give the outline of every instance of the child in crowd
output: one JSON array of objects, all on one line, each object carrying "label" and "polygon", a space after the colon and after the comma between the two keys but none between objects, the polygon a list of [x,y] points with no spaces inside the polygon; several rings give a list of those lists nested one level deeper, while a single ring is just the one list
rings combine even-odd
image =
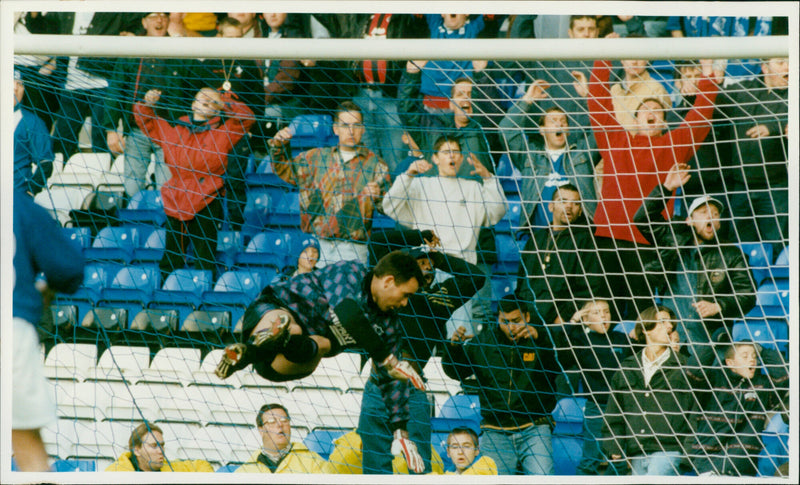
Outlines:
[{"label": "child in crowd", "polygon": [[[748,341],[739,341],[727,345],[722,365],[715,365],[717,351],[713,345],[698,346],[696,354],[688,362],[688,376],[697,388],[709,390],[707,399],[700,402],[702,412],[698,413],[693,421],[695,432],[689,435],[686,442],[687,456],[684,460],[700,475],[756,476],[758,470],[757,459],[763,447],[761,435],[773,413],[788,410],[789,371],[779,350],[763,348],[760,344]],[[767,372],[763,373],[759,358]]]},{"label": "child in crowd", "polygon": [[294,264],[285,268],[283,274],[283,278],[290,278],[296,275],[308,273],[316,269],[316,265],[319,259],[319,244],[316,238],[310,235],[303,234],[303,238],[297,244],[293,244],[292,259]]},{"label": "child in crowd", "polygon": [[[603,422],[602,411],[606,406],[609,396],[609,386],[613,376],[620,368],[620,363],[633,353],[625,332],[610,331],[613,325],[609,303],[601,298],[586,302],[563,327],[563,331],[556,334],[556,340],[558,359],[564,369],[565,382],[559,385],[559,392],[587,398],[584,412],[583,437],[583,457],[577,468],[577,475],[597,475],[599,465],[605,460],[602,455],[598,441],[601,436]],[[580,384],[583,390],[578,391]]]},{"label": "child in crowd", "polygon": [[456,472],[447,472],[444,474],[471,475],[497,475],[498,473],[496,465],[493,459],[487,456],[482,456],[478,458],[480,454],[479,441],[478,437],[475,431],[467,427],[457,427],[450,432],[447,439],[447,453],[456,468]]}]

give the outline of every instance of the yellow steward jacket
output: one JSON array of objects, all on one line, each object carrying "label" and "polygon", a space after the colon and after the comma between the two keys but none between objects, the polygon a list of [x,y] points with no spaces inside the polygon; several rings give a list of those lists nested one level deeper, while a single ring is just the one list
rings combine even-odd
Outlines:
[{"label": "yellow steward jacket", "polygon": [[[281,461],[274,473],[322,474],[332,474],[337,472],[318,454],[310,450],[302,443],[292,443],[292,449],[288,455]],[[257,450],[251,456],[248,461],[235,470],[235,473],[272,473],[268,467],[257,461],[261,451]]]},{"label": "yellow steward jacket", "polygon": [[[334,442],[335,447],[328,460],[337,474],[362,474],[362,442],[360,437],[355,430],[353,430],[338,438]],[[407,464],[402,455],[393,457],[393,474],[409,474]],[[443,474],[443,463],[441,458],[432,446],[431,465],[433,474]]]},{"label": "yellow steward jacket", "polygon": [[[165,459],[165,463],[160,470],[162,472],[215,472],[210,463],[204,460],[169,461]],[[107,472],[116,472],[135,471],[131,457],[132,453],[129,451],[124,453],[113,463],[104,470]]]}]

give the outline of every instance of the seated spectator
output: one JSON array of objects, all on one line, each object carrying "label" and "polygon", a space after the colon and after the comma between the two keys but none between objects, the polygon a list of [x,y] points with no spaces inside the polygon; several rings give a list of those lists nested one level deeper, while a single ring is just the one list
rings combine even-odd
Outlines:
[{"label": "seated spectator", "polygon": [[[25,107],[38,116],[44,123],[47,133],[50,134],[53,124],[53,116],[59,110],[58,102],[56,74],[57,61],[55,57],[44,55],[24,55],[16,54],[14,58],[14,69],[19,71],[27,83],[26,95],[22,101]],[[54,33],[54,27],[41,12],[14,11],[14,20],[13,35],[48,34]]]},{"label": "seated spectator", "polygon": [[699,348],[696,355],[688,361],[688,374],[695,387],[709,390],[711,395],[707,401],[701,403],[694,432],[687,437],[687,462],[699,476],[719,475],[726,476],[756,476],[758,472],[757,460],[763,447],[761,436],[770,419],[780,419],[775,413],[784,413],[788,408],[788,366],[778,350],[762,348],[760,344],[749,341],[737,341],[726,346],[723,365],[718,365],[715,349],[710,345]]},{"label": "seated spectator", "polygon": [[136,427],[129,438],[128,447],[129,451],[124,452],[117,460],[106,468],[105,472],[214,472],[211,464],[204,460],[169,461],[165,455],[165,442],[162,431],[157,425],[148,422],[144,422]]},{"label": "seated spectator", "polygon": [[[49,133],[41,119],[21,105],[25,94],[25,87],[20,70],[14,70],[14,143],[13,147],[14,159],[14,190],[34,196],[47,186],[47,180],[52,173],[54,156],[52,148],[52,142]],[[35,171],[31,168],[35,165]]]},{"label": "seated spectator", "polygon": [[761,60],[762,76],[753,80],[743,81],[722,91],[716,106],[726,121],[730,123],[726,138],[732,145],[732,158],[724,177],[728,189],[732,215],[735,221],[735,239],[741,242],[750,241],[771,242],[779,253],[788,240],[788,179],[788,108],[789,63],[787,58],[770,58]]},{"label": "seated spectator", "polygon": [[[594,299],[586,302],[563,326],[563,331],[556,333],[556,345],[558,360],[564,370],[564,379],[559,387],[559,393],[568,394],[587,399],[584,411],[582,457],[575,472],[579,475],[598,475],[600,466],[606,461],[601,452],[600,443],[602,436],[603,416],[602,411],[606,406],[609,395],[609,385],[614,374],[621,368],[620,363],[633,352],[627,336],[623,333],[610,330],[614,324],[608,300]],[[582,392],[577,391],[582,385]]]},{"label": "seated spectator", "polygon": [[[421,91],[425,108],[431,112],[447,110],[449,105],[448,95],[455,80],[462,77],[473,77],[474,73],[482,70],[487,65],[487,61],[458,61],[436,60],[434,61],[411,61],[422,70]],[[426,14],[431,39],[459,39],[476,38],[485,26],[483,15],[479,15],[473,18],[465,14]]]},{"label": "seated spectator", "polygon": [[548,209],[553,213],[553,220],[549,227],[534,230],[521,252],[521,265],[519,269],[516,294],[535,311],[545,324],[559,323],[576,312],[575,301],[608,294],[608,289],[604,284],[603,276],[593,237],[582,212],[582,204],[578,190],[573,184],[564,184],[555,189]]},{"label": "seated spectator", "polygon": [[[160,189],[171,176],[169,168],[164,162],[164,151],[145,135],[136,125],[132,111],[132,105],[151,89],[159,89],[162,99],[155,111],[172,125],[184,114],[182,106],[188,96],[187,75],[187,61],[180,59],[152,58],[134,58],[122,57],[117,60],[110,76],[111,83],[109,96],[105,100],[105,118],[103,122],[106,132],[106,140],[110,150],[115,153],[124,153],[123,180],[126,195],[130,198],[150,184],[146,177],[151,160],[151,156],[155,154],[154,171],[156,188]],[[163,12],[149,12],[141,20],[146,37],[163,37],[167,34],[168,14]],[[123,137],[116,130],[121,119]]]},{"label": "seated spectator", "polygon": [[161,92],[154,88],[145,93],[144,100],[136,103],[133,108],[136,123],[143,133],[164,150],[165,160],[173,176],[160,188],[165,212],[167,216],[165,253],[159,265],[163,280],[173,271],[184,266],[187,247],[190,241],[195,251],[195,268],[215,271],[215,251],[217,236],[217,224],[223,219],[223,210],[220,198],[223,193],[223,177],[226,171],[228,150],[244,136],[254,121],[252,111],[244,104],[234,100],[229,92],[222,93],[210,88],[203,88],[196,95],[193,101],[190,115],[182,117],[176,125],[171,125],[157,114],[154,109],[160,98]]},{"label": "seated spectator", "polygon": [[315,452],[308,449],[302,442],[291,442],[291,418],[286,408],[279,404],[264,404],[259,410],[256,417],[256,426],[262,438],[261,449],[254,452],[248,460],[234,471],[238,473],[288,473],[311,474],[328,474],[335,473],[331,465]]},{"label": "seated spectator", "polygon": [[288,145],[293,135],[288,127],[280,130],[270,142],[274,172],[285,181],[300,188],[301,229],[317,237],[320,244],[320,266],[343,260],[354,260],[367,263],[367,242],[372,224],[372,215],[376,206],[380,207],[380,201],[390,180],[388,168],[380,158],[361,144],[364,133],[363,117],[359,107],[351,102],[345,102],[336,110],[334,130],[339,140],[338,146],[312,149],[302,153],[290,161],[288,155],[291,151]]},{"label": "seated spectator", "polygon": [[[702,142],[710,130],[710,118],[717,92],[717,84],[706,77],[711,74],[711,62],[704,62],[704,77],[699,84],[700,94],[696,96],[694,108],[686,115],[685,120],[679,127],[665,133],[665,107],[658,100],[651,98],[644,100],[636,109],[636,132],[626,132],[615,116],[608,84],[610,73],[610,62],[596,60],[589,86],[590,95],[588,99],[593,129],[598,148],[603,158],[603,180],[600,199],[594,220],[605,271],[610,274],[624,274],[625,281],[612,282],[611,287],[620,289],[618,296],[632,295],[637,308],[642,310],[651,303],[642,271],[642,262],[654,257],[646,239],[632,223],[633,215],[641,204],[643,194],[647,194],[662,180],[665,173],[677,163],[684,163],[692,157],[698,144]],[[667,210],[673,211],[671,202]]]},{"label": "seated spectator", "polygon": [[645,342],[644,349],[624,360],[610,382],[610,394],[604,415],[603,436],[603,449],[610,462],[609,472],[627,474],[624,469],[627,462],[630,466],[633,475],[678,475],[683,454],[682,440],[691,430],[689,414],[694,403],[692,387],[685,370],[686,359],[683,355],[671,349],[672,341],[671,333],[675,325],[675,314],[667,307],[655,306],[642,312],[636,324],[635,332],[639,340]]},{"label": "seated spectator", "polygon": [[549,86],[545,81],[534,80],[524,95],[509,111],[500,124],[500,132],[503,137],[511,161],[522,175],[520,193],[522,204],[521,227],[547,227],[554,217],[546,202],[550,201],[558,186],[569,183],[578,188],[584,214],[588,220],[593,220],[597,201],[594,176],[594,166],[598,157],[587,145],[585,137],[576,137],[577,142],[570,143],[569,136],[571,131],[568,116],[560,107],[547,108],[538,120],[538,137],[528,138],[526,131],[530,109],[538,108],[539,101],[547,99]]},{"label": "seated spectator", "polygon": [[473,376],[477,382],[482,421],[480,443],[481,452],[495,461],[500,475],[515,475],[518,465],[526,475],[553,475],[551,427],[551,413],[556,403],[554,388],[554,382],[557,371],[553,347],[547,331],[542,326],[530,324],[530,314],[513,295],[506,295],[499,302],[497,325],[484,327],[481,333],[464,345],[463,334],[457,332],[441,362],[447,375],[462,382]]},{"label": "seated spectator", "polygon": [[319,259],[319,242],[312,236],[306,236],[297,244],[293,245],[294,251],[292,256],[293,264],[283,270],[283,275],[288,278],[301,274],[309,273],[315,270],[317,262]]},{"label": "seated spectator", "polygon": [[[362,441],[357,431],[353,430],[345,434],[334,440],[334,448],[329,457],[328,462],[336,474],[363,474],[362,461]],[[405,459],[400,455],[396,455],[392,461],[392,474],[398,474],[409,475],[408,466]],[[443,474],[443,460],[431,444],[431,467],[434,474]]]},{"label": "seated spectator", "polygon": [[479,438],[475,431],[467,427],[459,427],[452,430],[447,437],[447,453],[456,468],[456,472],[446,472],[446,474],[467,475],[498,475],[497,467],[491,457],[487,456],[480,456]]},{"label": "seated spectator", "polygon": [[689,206],[685,225],[670,224],[663,216],[667,200],[676,189],[682,186],[692,177],[687,164],[677,164],[668,173],[663,183],[654,188],[634,216],[634,221],[642,234],[659,249],[659,256],[645,262],[644,269],[652,286],[665,298],[670,298],[679,320],[678,330],[682,341],[686,342],[691,353],[696,353],[698,346],[711,341],[714,332],[730,329],[734,320],[743,318],[755,305],[755,291],[748,266],[740,248],[718,237],[720,216],[725,208],[720,201],[709,196],[696,197]]},{"label": "seated spectator", "polygon": [[[456,177],[464,159],[460,142],[448,136],[441,136],[435,144],[432,161],[438,168],[438,177],[419,177],[434,166],[426,160],[418,160],[410,165],[409,169],[395,180],[383,200],[384,213],[402,225],[422,231],[430,229],[439,237],[443,252],[457,256],[474,265],[477,261],[477,245],[479,228],[495,225],[506,212],[506,201],[498,179],[489,172],[473,154],[467,159],[473,174],[481,177],[482,182]],[[469,334],[474,335],[474,328],[466,328]],[[465,322],[465,326],[474,326],[476,322]],[[463,311],[472,313],[472,308]]]}]

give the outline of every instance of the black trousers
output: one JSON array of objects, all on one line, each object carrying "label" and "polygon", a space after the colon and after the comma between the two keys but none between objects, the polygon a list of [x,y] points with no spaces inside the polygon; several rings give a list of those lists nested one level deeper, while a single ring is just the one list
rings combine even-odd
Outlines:
[{"label": "black trousers", "polygon": [[223,217],[223,207],[219,196],[207,206],[198,212],[192,220],[183,221],[167,216],[166,229],[166,241],[165,252],[159,265],[163,282],[172,271],[185,267],[186,262],[186,253],[190,242],[192,246],[195,258],[194,265],[196,269],[212,270],[212,276],[216,277],[215,273],[216,263],[215,256],[218,226]]},{"label": "black trousers", "polygon": [[635,320],[641,311],[655,304],[654,294],[649,285],[643,266],[649,260],[658,257],[657,249],[647,246],[628,241],[602,237],[595,237],[602,267],[606,277],[618,314],[626,319]]}]

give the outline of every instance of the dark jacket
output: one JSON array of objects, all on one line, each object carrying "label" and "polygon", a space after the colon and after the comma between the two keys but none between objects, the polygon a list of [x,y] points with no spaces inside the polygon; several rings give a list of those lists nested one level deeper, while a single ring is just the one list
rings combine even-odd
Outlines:
[{"label": "dark jacket", "polygon": [[[542,193],[553,169],[553,163],[547,154],[542,141],[528,139],[525,129],[528,125],[529,111],[536,104],[520,101],[516,102],[500,123],[500,133],[504,139],[509,156],[512,162],[522,175],[520,194],[523,201],[521,221],[521,225],[533,224],[536,207],[542,203],[546,205],[549,201],[542,201]],[[576,142],[569,143],[563,159],[564,176],[579,190],[585,215],[589,220],[593,220],[598,198],[596,193],[594,165],[600,160],[597,153],[589,150],[586,136],[575,137]]]},{"label": "dark jacket", "polygon": [[447,375],[462,382],[474,374],[478,386],[483,428],[516,430],[534,423],[540,423],[550,415],[556,403],[554,382],[558,372],[555,368],[555,355],[550,338],[543,326],[537,326],[538,338],[521,341],[514,343],[508,340],[498,324],[489,324],[471,341],[463,345],[450,345],[443,358],[443,368]]},{"label": "dark jacket", "polygon": [[[788,118],[788,89],[768,89],[760,79],[736,83],[731,88],[721,91],[716,106],[730,123],[728,139],[733,142],[731,179],[727,190],[766,189],[773,187],[786,187],[788,183],[788,138],[783,134]],[[764,124],[769,129],[769,137],[751,138],[746,133],[749,129],[758,124]]]},{"label": "dark jacket", "polygon": [[[600,296],[607,296],[593,235],[586,226],[581,227],[577,221],[576,225],[556,233],[549,228],[534,231],[533,236],[525,245],[522,251],[516,293],[519,299],[533,305],[546,324],[553,323],[558,315],[567,320],[577,311],[580,300]],[[531,314],[535,319],[535,310],[531,305]]]},{"label": "dark jacket", "polygon": [[750,272],[741,250],[733,244],[701,244],[698,251],[693,251],[696,247],[692,228],[688,226],[682,221],[670,225],[663,217],[662,212],[666,206],[666,202],[671,195],[664,186],[659,184],[653,190],[643,203],[634,216],[634,223],[645,238],[658,247],[659,257],[645,262],[644,268],[652,287],[664,290],[675,283],[675,277],[682,267],[679,261],[700,257],[702,261],[695,261],[695,268],[705,268],[705,272],[698,275],[694,293],[697,297],[706,298],[719,304],[722,310],[720,315],[731,324],[733,319],[740,319],[752,309],[755,304],[755,291]]},{"label": "dark jacket", "polygon": [[[789,377],[787,363],[776,349],[761,349],[760,356],[768,371],[768,375],[763,375],[759,367],[752,379],[747,379],[725,368],[713,367],[717,352],[710,346],[702,346],[689,361],[687,374],[695,387],[711,390],[709,399],[700,403],[702,407],[693,423],[696,432],[687,437],[686,446],[688,455],[685,459],[698,474],[711,471],[721,475],[756,475],[758,455],[763,447],[761,435],[769,420],[767,414],[771,411],[781,411],[788,408]],[[700,372],[698,365],[704,368]]]},{"label": "dark jacket", "polygon": [[603,427],[603,449],[607,456],[616,455],[631,457],[661,451],[682,451],[682,441],[691,428],[688,412],[692,409],[694,401],[691,383],[685,371],[686,358],[681,354],[669,350],[670,356],[652,378],[649,385],[645,385],[644,375],[642,369],[642,351],[622,361],[622,368],[613,376],[610,388],[611,392],[604,414],[605,421]]},{"label": "dark jacket", "polygon": [[[632,349],[627,336],[623,333],[611,330],[604,334],[589,330],[585,324],[565,324],[564,331],[556,333],[555,337],[558,360],[564,370],[564,374],[571,387],[571,394],[593,400],[601,409],[605,406],[609,396],[609,386],[614,375],[621,367],[621,362],[632,354]],[[582,384],[583,390],[578,393],[578,382]]]},{"label": "dark jacket", "polygon": [[[438,252],[431,252],[427,254],[434,268],[454,276],[440,283],[435,283],[428,287],[421,287],[419,291],[410,296],[406,307],[399,310],[404,333],[402,348],[403,358],[416,366],[418,371],[424,368],[437,346],[440,354],[449,337],[446,331],[446,324],[454,312],[470,300],[485,283],[486,277],[478,267],[457,257]],[[425,238],[431,239],[432,231],[400,230],[375,232],[369,242],[370,267],[374,267],[379,259],[393,250],[411,248],[422,245]]]},{"label": "dark jacket", "polygon": [[187,60],[179,59],[149,58],[118,58],[110,77],[110,92],[105,101],[105,116],[103,125],[107,131],[115,130],[120,119],[123,119],[123,129],[126,133],[136,126],[132,109],[134,103],[143,99],[147,91],[153,89],[161,90],[160,100],[154,111],[173,125],[185,113],[186,100],[193,98],[196,92],[190,92],[186,83],[188,73],[186,69]]}]

